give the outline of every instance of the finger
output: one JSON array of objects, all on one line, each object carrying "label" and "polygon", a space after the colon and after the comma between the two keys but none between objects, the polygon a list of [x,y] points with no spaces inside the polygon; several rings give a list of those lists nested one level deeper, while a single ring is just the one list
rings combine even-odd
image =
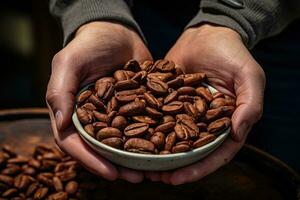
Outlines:
[{"label": "finger", "polygon": [[57,136],[62,135],[57,132],[56,124],[53,112],[49,111],[50,115],[52,128],[56,142],[61,149],[66,153],[79,162],[86,168],[93,173],[106,179],[110,180],[114,180],[118,177],[118,173],[116,168],[109,162],[105,159],[98,155],[82,140],[73,127],[68,127],[63,133],[66,137],[62,140]]},{"label": "finger", "polygon": [[222,145],[222,146],[208,156],[208,157],[201,161],[191,165],[174,171],[171,175],[170,179],[170,183],[173,185],[178,185],[186,183],[193,182],[199,180],[209,174],[213,172],[225,164],[226,164],[231,160],[241,147],[243,143],[244,142],[239,142],[239,143],[234,141],[230,138],[228,138]]},{"label": "finger", "polygon": [[232,134],[233,138],[237,141],[241,141],[244,136],[248,134],[253,124],[257,122],[261,117],[263,110],[263,103],[265,83],[265,79],[264,74],[260,67],[251,65],[248,67],[244,67],[243,69],[235,79],[235,87],[237,99],[236,100],[236,109],[232,117]]},{"label": "finger", "polygon": [[145,176],[149,179],[154,182],[157,182],[161,180],[160,178],[160,174],[158,172],[148,171],[146,173],[145,171]]},{"label": "finger", "polygon": [[161,177],[161,181],[165,183],[166,184],[170,184],[171,179],[170,181],[170,179],[172,175],[172,173],[170,172],[162,172]]},{"label": "finger", "polygon": [[130,169],[119,166],[118,168],[119,176],[120,179],[123,179],[132,183],[138,183],[142,182],[144,177],[143,172]]}]

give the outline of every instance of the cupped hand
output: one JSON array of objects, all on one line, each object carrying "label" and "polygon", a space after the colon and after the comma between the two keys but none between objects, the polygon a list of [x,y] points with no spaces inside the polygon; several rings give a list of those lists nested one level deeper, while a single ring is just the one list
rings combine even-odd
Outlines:
[{"label": "cupped hand", "polygon": [[138,182],[142,181],[144,175],[140,172],[120,167],[115,166],[105,159],[98,155],[81,140],[71,121],[71,117],[74,107],[74,102],[76,94],[82,86],[95,81],[101,77],[108,75],[131,59],[135,59],[139,61],[151,59],[151,55],[136,32],[120,24],[109,22],[91,22],[79,28],[71,42],[54,56],[52,63],[52,71],[47,90],[46,99],[49,108],[52,127],[54,134],[55,140],[59,147],[81,163],[90,171],[109,180],[113,180],[121,178],[131,182]]},{"label": "cupped hand", "polygon": [[259,120],[262,114],[265,82],[265,76],[263,70],[250,54],[248,50],[244,45],[239,34],[228,28],[206,24],[201,26],[187,29],[178,40],[168,53],[166,59],[172,60],[180,66],[186,73],[201,72],[206,72],[210,84],[220,91],[236,98],[236,109],[232,117],[232,126],[231,137],[227,138],[223,144],[215,151],[203,160],[186,167],[175,170],[161,173],[153,172],[146,173],[147,177],[154,181],[162,181],[166,183],[176,185],[196,181],[213,172],[230,161],[243,145],[248,134],[253,124]]}]

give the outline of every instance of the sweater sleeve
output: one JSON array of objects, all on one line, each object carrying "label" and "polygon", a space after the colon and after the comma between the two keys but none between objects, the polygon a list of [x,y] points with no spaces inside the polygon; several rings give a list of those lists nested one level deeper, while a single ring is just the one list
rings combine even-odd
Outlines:
[{"label": "sweater sleeve", "polygon": [[64,46],[71,40],[74,33],[80,26],[89,22],[99,20],[109,20],[116,21],[132,28],[144,39],[142,32],[136,21],[134,19],[130,11],[128,4],[123,0],[50,0],[50,13],[54,16],[59,19],[63,29],[64,39]]},{"label": "sweater sleeve", "polygon": [[186,28],[192,27],[204,23],[211,23],[231,28],[240,34],[245,44],[249,48],[255,47],[253,46],[262,39],[276,34],[280,32],[293,20],[300,16],[300,0],[202,0],[200,4],[200,9],[196,16],[189,23]]}]

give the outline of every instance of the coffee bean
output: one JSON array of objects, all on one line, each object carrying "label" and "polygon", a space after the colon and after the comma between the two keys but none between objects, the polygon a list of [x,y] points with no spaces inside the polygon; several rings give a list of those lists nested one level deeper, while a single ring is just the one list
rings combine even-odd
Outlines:
[{"label": "coffee bean", "polygon": [[216,138],[216,136],[212,134],[208,134],[206,135],[202,134],[202,137],[201,137],[193,143],[193,147],[196,148],[198,148],[207,144],[215,140]]},{"label": "coffee bean", "polygon": [[45,187],[41,188],[37,189],[37,190],[34,195],[34,199],[38,200],[43,199],[45,198],[47,194],[49,189]]},{"label": "coffee bean", "polygon": [[71,195],[76,193],[78,188],[78,183],[74,181],[71,181],[67,183],[65,187],[66,194],[67,193]]},{"label": "coffee bean", "polygon": [[79,105],[83,103],[84,101],[85,103],[85,99],[86,100],[92,95],[92,91],[88,90],[84,91],[77,97],[77,104],[79,104]]},{"label": "coffee bean", "polygon": [[148,105],[153,108],[158,109],[162,106],[162,103],[151,94],[150,93],[146,93],[145,92],[144,97]]},{"label": "coffee bean", "polygon": [[117,137],[121,138],[122,136],[122,134],[120,130],[116,128],[111,127],[107,127],[102,129],[97,133],[96,137],[97,139],[97,140],[101,141],[101,140],[112,137]]},{"label": "coffee bean", "polygon": [[102,143],[115,148],[120,149],[123,147],[123,140],[119,137],[111,137],[101,140]]},{"label": "coffee bean", "polygon": [[168,123],[164,123],[160,125],[155,128],[155,132],[159,132],[168,133],[172,131],[176,123],[174,122],[166,122]]},{"label": "coffee bean", "polygon": [[208,126],[207,131],[208,129],[208,132],[213,134],[218,135],[224,131],[230,126],[231,122],[231,121],[228,117],[224,117],[220,119],[218,119],[215,121],[211,122]]},{"label": "coffee bean", "polygon": [[[48,200],[67,200],[68,198],[68,194],[65,192],[59,192],[49,195]],[[72,199],[70,198],[69,198],[70,200]]]},{"label": "coffee bean", "polygon": [[120,130],[123,130],[127,125],[127,121],[125,117],[121,116],[116,116],[112,121],[111,126]]},{"label": "coffee bean", "polygon": [[145,104],[143,102],[139,101],[133,101],[135,102],[131,102],[120,107],[119,112],[120,115],[125,116],[133,116],[137,115],[141,113],[145,110]]},{"label": "coffee bean", "polygon": [[16,194],[17,194],[18,190],[14,188],[13,188],[6,190],[2,195],[2,197],[6,198],[11,197]]},{"label": "coffee bean", "polygon": [[5,175],[1,175],[0,173],[0,182],[6,184],[10,186],[12,186],[14,182],[14,179],[12,177]]},{"label": "coffee bean", "polygon": [[124,129],[124,134],[128,137],[139,137],[143,135],[148,131],[149,125],[146,123],[135,123],[131,124]]},{"label": "coffee bean", "polygon": [[147,140],[139,138],[130,138],[124,145],[124,149],[128,151],[143,153],[150,153],[154,152],[155,146],[153,143]]},{"label": "coffee bean", "polygon": [[169,115],[173,115],[178,113],[182,111],[183,109],[183,103],[179,101],[174,101],[168,104],[163,106],[162,109],[165,114]]},{"label": "coffee bean", "polygon": [[167,104],[171,102],[176,100],[177,98],[178,92],[176,91],[171,92],[167,97],[166,95],[166,98],[164,100],[164,104]]},{"label": "coffee bean", "polygon": [[53,185],[56,191],[58,192],[63,191],[63,186],[62,182],[58,177],[54,176],[52,182],[53,180]]},{"label": "coffee bean", "polygon": [[150,139],[151,142],[155,145],[157,149],[162,149],[164,147],[165,143],[165,137],[164,133],[160,132],[154,132],[154,133]]},{"label": "coffee bean", "polygon": [[137,122],[146,123],[150,125],[154,125],[158,122],[157,121],[147,116],[134,116],[132,117],[133,121]]},{"label": "coffee bean", "polygon": [[[185,74],[174,62],[162,59],[154,62],[147,60],[140,64],[134,60],[128,61],[121,70],[116,70],[112,77],[103,77],[77,97],[77,115],[86,132],[101,142],[112,147],[138,153],[166,154],[189,151],[197,146],[194,142],[211,134],[216,137],[231,125],[230,118],[235,108],[235,99],[220,92],[211,93],[205,82],[207,78],[204,72]],[[44,159],[42,155],[49,150],[45,149],[40,149],[36,159],[42,161],[41,169],[53,170],[56,164],[61,161],[53,159]],[[142,148],[132,148],[127,146],[133,139],[142,139],[148,141],[154,149],[146,150]],[[28,174],[35,173],[31,166],[28,168],[24,162]],[[225,117],[229,119],[216,121]],[[3,156],[2,162],[6,160]]]},{"label": "coffee bean", "polygon": [[168,85],[165,83],[159,80],[155,79],[148,79],[147,82],[147,86],[153,93],[158,94],[166,94],[168,91]]}]

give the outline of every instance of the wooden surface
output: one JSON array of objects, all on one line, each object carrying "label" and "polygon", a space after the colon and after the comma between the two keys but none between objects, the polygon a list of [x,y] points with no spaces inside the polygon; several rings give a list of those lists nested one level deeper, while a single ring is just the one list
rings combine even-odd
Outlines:
[{"label": "wooden surface", "polygon": [[[234,200],[249,199],[270,199],[275,200],[300,199],[299,175],[279,160],[260,150],[247,144],[238,154],[234,160],[224,167],[212,174],[197,182],[176,187],[159,183],[154,183],[147,180],[140,184],[131,184],[121,180],[112,182],[109,182],[97,177],[93,176],[88,173],[82,177],[82,184],[87,186],[89,192],[86,193],[86,199],[136,199],[157,200],[161,199],[165,200],[172,199],[194,199],[209,200],[230,199]],[[42,142],[54,144],[48,114],[46,109],[22,109],[20,110],[12,110],[0,111],[0,146],[3,144],[9,144],[16,148],[21,154],[27,154],[31,152],[35,145]],[[96,185],[90,187],[91,182],[96,183]]]}]

